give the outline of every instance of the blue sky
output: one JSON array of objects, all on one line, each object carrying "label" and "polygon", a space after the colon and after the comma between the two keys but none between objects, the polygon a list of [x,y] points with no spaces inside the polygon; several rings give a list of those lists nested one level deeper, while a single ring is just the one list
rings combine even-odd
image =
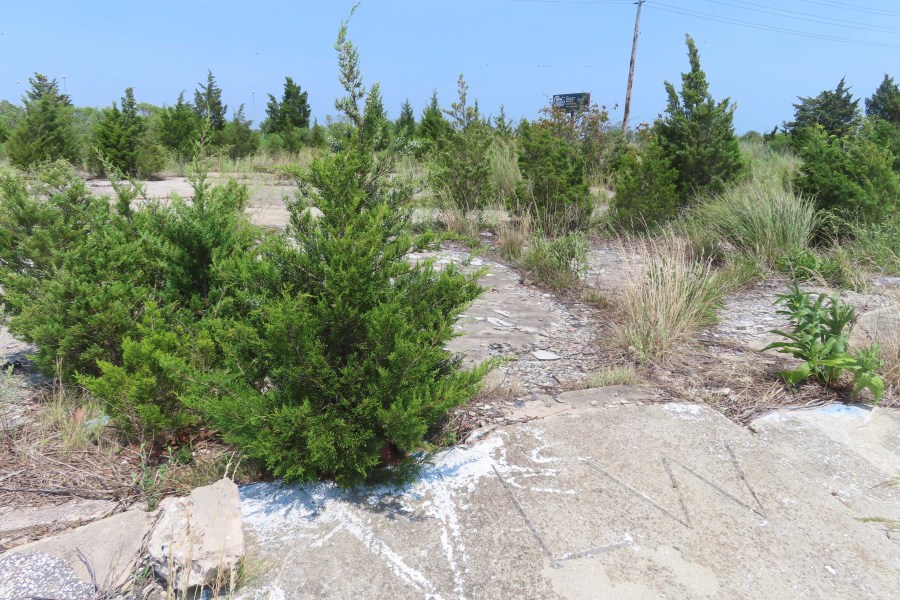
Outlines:
[{"label": "blue sky", "polygon": [[[284,75],[291,75],[309,94],[313,112],[321,120],[334,112],[333,101],[340,94],[333,44],[338,27],[354,2],[350,0],[239,2],[231,0],[37,0],[7,1],[0,18],[0,98],[18,101],[27,86],[27,78],[36,71],[61,80],[77,105],[103,106],[120,97],[125,87],[132,86],[139,101],[172,104],[183,89],[189,98],[211,68],[230,108],[244,102],[246,115],[257,122],[264,118],[267,93],[280,96]],[[590,91],[595,102],[619,107],[611,116],[621,120],[636,6],[627,0],[539,1],[495,0],[365,0],[350,24],[350,36],[360,49],[365,82],[381,81],[386,108],[395,117],[404,98],[410,99],[418,114],[436,88],[445,107],[455,98],[457,76],[463,72],[484,113],[495,113],[502,102],[509,116],[534,118],[553,93]],[[679,74],[688,68],[683,34],[690,33],[697,42],[714,98],[731,97],[737,104],[737,131],[769,129],[791,117],[795,98],[833,88],[844,75],[856,96],[869,96],[887,71],[900,80],[900,4],[895,0],[665,0],[647,1],[643,8],[632,109],[633,122],[650,121],[665,108],[664,80],[680,83]],[[733,20],[792,32],[786,33],[735,25]],[[853,44],[797,34],[856,40],[866,43]]]}]

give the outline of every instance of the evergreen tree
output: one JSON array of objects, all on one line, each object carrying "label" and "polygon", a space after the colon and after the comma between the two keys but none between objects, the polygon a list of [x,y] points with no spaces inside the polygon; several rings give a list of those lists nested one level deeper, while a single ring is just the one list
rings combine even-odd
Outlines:
[{"label": "evergreen tree", "polygon": [[326,142],[325,135],[325,131],[323,127],[319,125],[317,120],[315,120],[310,131],[309,144],[315,148],[320,148],[325,146]]},{"label": "evergreen tree", "polygon": [[[376,86],[365,96],[355,47],[346,39],[346,22],[336,44],[346,96],[335,104],[347,116],[352,132],[339,153],[321,155],[300,178],[300,196],[290,205],[291,219],[287,236],[268,236],[258,248],[233,263],[221,274],[234,298],[221,306],[249,312],[243,322],[224,318],[216,334],[229,350],[220,354],[228,367],[209,374],[209,382],[184,399],[204,413],[227,440],[238,445],[244,455],[264,462],[273,474],[288,480],[333,479],[338,485],[353,485],[383,464],[418,464],[427,434],[450,409],[476,393],[486,368],[461,371],[461,360],[444,349],[460,312],[481,293],[475,273],[467,276],[451,266],[438,271],[431,262],[415,263],[407,255],[430,246],[432,236],[412,234],[410,211],[404,208],[411,191],[389,177],[394,163],[392,152],[378,152],[367,132],[380,131]],[[306,207],[318,206],[324,214],[315,219]]]},{"label": "evergreen tree", "polygon": [[733,122],[734,107],[728,98],[718,103],[711,96],[706,76],[700,65],[699,53],[691,36],[687,34],[686,39],[691,71],[682,75],[682,87],[680,97],[673,84],[665,82],[668,100],[665,116],[657,121],[654,127],[657,140],[668,160],[678,173],[676,185],[681,205],[687,204],[694,195],[719,193],[742,173],[744,168],[738,140],[735,134]]},{"label": "evergreen tree", "polygon": [[193,141],[200,123],[196,113],[190,104],[185,101],[183,92],[181,92],[174,106],[163,108],[159,118],[157,132],[159,142],[165,147],[174,152],[178,159],[184,161],[189,160],[193,152]]},{"label": "evergreen tree", "polygon": [[439,104],[437,91],[434,89],[429,104],[424,109],[419,130],[421,136],[425,141],[428,148],[436,148],[442,146],[447,135],[451,128],[444,116]]},{"label": "evergreen tree", "polygon": [[793,105],[795,112],[794,121],[786,124],[785,129],[795,138],[797,148],[802,144],[802,134],[805,129],[818,125],[822,127],[827,135],[840,138],[854,131],[859,123],[859,99],[854,100],[850,91],[842,77],[835,90],[825,90],[815,97],[799,97],[800,102]]},{"label": "evergreen tree", "polygon": [[220,136],[220,145],[226,147],[228,153],[231,158],[239,158],[247,156],[256,152],[259,147],[259,140],[256,132],[252,131],[252,122],[244,117],[244,105],[242,104],[234,113],[232,120],[227,124]]},{"label": "evergreen tree", "polygon": [[144,119],[139,115],[132,88],[128,87],[121,101],[121,111],[114,102],[112,107],[104,110],[100,119],[95,126],[91,142],[99,156],[91,157],[95,170],[102,173],[105,169],[101,161],[106,161],[121,173],[128,176],[138,176],[138,167],[145,129]]},{"label": "evergreen tree", "polygon": [[267,106],[267,118],[262,128],[268,133],[285,133],[295,128],[308,129],[310,124],[310,106],[308,102],[308,92],[302,91],[300,86],[295,83],[289,75],[285,79],[284,89],[280,103],[273,95],[269,94],[269,100]]},{"label": "evergreen tree", "polygon": [[26,167],[37,162],[62,158],[75,163],[79,158],[79,145],[73,128],[71,102],[68,96],[60,93],[56,80],[50,80],[42,74],[36,73],[29,81],[31,88],[22,99],[25,106],[24,114],[10,133],[6,148],[7,153],[12,164],[22,167]]},{"label": "evergreen tree", "polygon": [[399,117],[396,123],[396,130],[399,137],[410,139],[414,137],[416,133],[416,125],[414,112],[411,104],[407,98],[402,105]]},{"label": "evergreen tree", "polygon": [[900,86],[891,78],[886,73],[883,80],[871,97],[865,100],[865,109],[866,115],[879,117],[900,127]]},{"label": "evergreen tree", "polygon": [[213,131],[220,131],[224,129],[227,122],[226,116],[227,112],[227,106],[223,105],[221,97],[223,91],[216,84],[215,77],[210,69],[206,84],[198,83],[199,87],[195,90],[194,101],[194,111],[201,121],[209,121],[210,126]]},{"label": "evergreen tree", "polygon": [[501,103],[499,114],[494,119],[494,127],[497,134],[505,138],[510,138],[513,134],[512,121],[507,119],[504,105]]},{"label": "evergreen tree", "polygon": [[[446,130],[439,142],[434,146],[433,163],[430,175],[432,186],[445,200],[464,212],[483,208],[491,198],[492,188],[490,182],[491,167],[488,155],[492,141],[490,127],[480,118],[476,107],[467,103],[468,86],[461,74],[458,80],[458,101],[451,104],[451,109],[444,111],[450,118],[450,123],[443,121]],[[433,95],[432,107],[437,100]],[[441,123],[432,119],[430,123]],[[431,106],[426,112],[430,115]],[[423,118],[423,131],[425,123]]]}]

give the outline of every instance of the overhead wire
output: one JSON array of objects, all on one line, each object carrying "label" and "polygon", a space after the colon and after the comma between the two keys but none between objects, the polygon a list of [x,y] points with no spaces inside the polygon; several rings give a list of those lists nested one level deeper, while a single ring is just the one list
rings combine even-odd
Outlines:
[{"label": "overhead wire", "polygon": [[900,44],[893,44],[868,40],[860,40],[832,35],[803,31],[772,25],[747,21],[670,5],[654,0],[645,0],[645,6],[666,12],[749,28],[802,37],[874,47],[900,49]]},{"label": "overhead wire", "polygon": [[798,0],[802,2],[844,10],[861,12],[883,16],[900,17],[900,11],[894,11],[885,9],[862,6],[858,3],[851,4],[847,3],[829,0]]},{"label": "overhead wire", "polygon": [[808,22],[814,22],[829,25],[879,32],[900,32],[900,27],[895,27],[883,25],[870,24],[829,17],[814,15],[809,13],[799,12],[741,0],[705,0],[708,2],[754,12],[773,15]]}]

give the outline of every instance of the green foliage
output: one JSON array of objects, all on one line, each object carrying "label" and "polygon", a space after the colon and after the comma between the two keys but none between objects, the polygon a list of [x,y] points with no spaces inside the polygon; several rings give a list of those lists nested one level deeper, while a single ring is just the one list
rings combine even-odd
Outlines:
[{"label": "green foliage", "polygon": [[[252,122],[244,117],[244,105],[240,105],[234,113],[232,120],[228,122],[224,129],[215,136],[216,145],[220,147],[233,159],[245,157],[255,153],[259,148],[259,138],[257,133],[252,130]],[[298,130],[290,129],[291,133]],[[299,143],[296,148],[299,150]]]},{"label": "green foliage", "polygon": [[588,244],[585,235],[580,232],[572,232],[550,240],[538,231],[532,238],[522,260],[522,265],[539,284],[559,290],[567,290],[581,283],[581,275],[587,267]]},{"label": "green foliage", "polygon": [[814,204],[808,199],[797,195],[763,179],[750,181],[731,187],[722,194],[697,206],[690,214],[695,226],[700,229],[712,240],[733,250],[753,257],[764,265],[773,266],[779,258],[807,248],[817,224]]},{"label": "green foliage", "polygon": [[95,126],[92,138],[93,150],[100,156],[93,156],[89,162],[96,173],[104,173],[104,162],[128,176],[137,176],[139,171],[138,164],[146,125],[143,118],[138,114],[132,88],[128,87],[121,101],[121,111],[114,102],[112,107],[104,110],[100,119]]},{"label": "green foliage", "polygon": [[12,130],[6,143],[6,151],[12,164],[24,168],[43,161],[52,161],[62,158],[74,163],[78,161],[80,153],[79,144],[73,129],[71,101],[68,96],[59,92],[58,83],[36,72],[33,78],[29,78],[31,88],[23,99],[25,106],[24,114]]},{"label": "green foliage", "polygon": [[882,398],[884,391],[884,381],[876,374],[882,363],[877,357],[878,349],[876,344],[851,355],[848,351],[850,332],[849,328],[855,319],[855,308],[841,302],[837,296],[829,297],[825,294],[817,294],[802,291],[796,284],[787,293],[779,296],[775,304],[782,306],[778,313],[789,319],[793,327],[791,332],[776,330],[772,331],[789,341],[771,343],[765,350],[773,349],[804,361],[799,368],[781,372],[782,377],[791,385],[796,385],[812,377],[829,386],[836,384],[845,370],[853,375],[852,392],[855,396],[865,388],[871,392],[876,402]]},{"label": "green foliage", "polygon": [[173,152],[180,161],[188,161],[192,155],[194,149],[193,143],[200,126],[200,121],[192,107],[184,99],[183,91],[179,96],[175,105],[162,109],[159,118],[156,134],[159,143]]},{"label": "green foliage", "polygon": [[227,113],[227,106],[223,104],[221,99],[222,91],[217,85],[213,73],[209,70],[206,84],[198,83],[198,87],[195,91],[194,98],[193,109],[197,117],[200,122],[207,121],[213,131],[220,131],[224,129],[227,123],[226,115]]},{"label": "green foliage", "polygon": [[891,78],[886,73],[883,80],[871,97],[865,100],[865,113],[869,116],[874,116],[894,124],[896,126],[900,126],[900,86]]},{"label": "green foliage", "polygon": [[24,115],[24,109],[6,100],[0,100],[0,144],[5,143],[11,132]]},{"label": "green foliage", "polygon": [[854,100],[843,77],[833,92],[827,89],[814,98],[806,97],[800,97],[800,103],[793,105],[795,109],[795,117],[793,121],[785,125],[785,129],[795,138],[795,145],[801,146],[804,132],[811,128],[821,127],[827,135],[839,138],[847,135],[853,132],[859,123],[859,99]]},{"label": "green foliage", "polygon": [[737,138],[734,131],[733,118],[735,108],[727,98],[717,103],[711,96],[706,76],[700,65],[699,53],[691,36],[686,36],[691,71],[682,75],[682,87],[680,97],[671,83],[666,82],[668,101],[665,116],[657,121],[653,129],[658,143],[677,174],[676,186],[680,205],[687,205],[694,196],[718,194],[743,174],[744,166]]},{"label": "green foliage", "polygon": [[612,216],[618,224],[628,228],[638,229],[667,220],[677,214],[679,202],[677,190],[678,175],[667,158],[661,146],[651,139],[642,151],[632,148],[622,156],[615,178],[615,195],[611,205]]},{"label": "green foliage", "polygon": [[584,161],[578,147],[561,132],[557,122],[563,115],[551,109],[537,122],[524,124],[519,130],[519,165],[523,178],[518,191],[517,212],[529,211],[538,226],[549,234],[583,228],[589,224],[593,206],[585,178]]},{"label": "green foliage", "polygon": [[[331,477],[340,485],[352,485],[386,462],[416,463],[425,437],[449,408],[466,400],[477,390],[485,368],[461,372],[459,360],[444,350],[458,314],[480,294],[476,273],[465,275],[453,268],[436,271],[432,263],[413,264],[405,255],[430,244],[431,234],[410,234],[410,213],[403,207],[410,193],[388,177],[394,164],[390,152],[376,152],[378,140],[366,134],[380,131],[382,115],[374,93],[364,95],[356,48],[347,40],[345,23],[336,42],[342,83],[348,94],[336,103],[353,127],[339,154],[319,156],[300,178],[300,196],[291,205],[289,234],[268,236],[255,251],[233,259],[221,271],[223,297],[218,319],[211,326],[222,349],[222,367],[206,375],[208,383],[189,395],[191,403],[248,456],[264,462],[273,474],[292,481]],[[324,214],[315,219],[306,208],[314,204]]]},{"label": "green foliage", "polygon": [[[490,128],[481,118],[476,107],[467,103],[468,86],[461,74],[458,80],[459,98],[446,113],[451,118],[450,125],[444,130],[443,139],[434,146],[430,176],[431,185],[440,198],[451,206],[465,213],[485,207],[491,200],[490,164],[488,158],[492,140]],[[425,121],[430,109],[427,108],[422,127],[424,135],[432,134],[426,127],[435,127],[437,133],[442,126],[435,125],[441,121]]]},{"label": "green foliage", "polygon": [[422,115],[420,124],[419,133],[423,141],[423,146],[422,153],[436,149],[439,150],[443,147],[444,141],[450,134],[452,128],[441,110],[436,89],[434,90],[429,103],[425,108]]},{"label": "green foliage", "polygon": [[416,136],[417,131],[415,115],[411,104],[407,98],[402,105],[399,117],[396,123],[396,130],[397,136],[407,139],[411,139]]},{"label": "green foliage", "polygon": [[894,158],[888,149],[880,146],[873,138],[872,128],[867,122],[859,132],[841,137],[829,135],[823,127],[810,128],[803,137],[804,142],[798,153],[803,162],[795,181],[796,190],[815,198],[817,207],[849,221],[877,222],[894,211],[900,204],[900,177],[893,169]]},{"label": "green foliage", "polygon": [[290,77],[286,75],[282,97],[280,102],[270,93],[266,111],[268,116],[262,127],[266,133],[279,133],[283,134],[294,129],[308,129],[310,125],[310,106],[308,100],[308,92],[302,91],[300,86]]}]

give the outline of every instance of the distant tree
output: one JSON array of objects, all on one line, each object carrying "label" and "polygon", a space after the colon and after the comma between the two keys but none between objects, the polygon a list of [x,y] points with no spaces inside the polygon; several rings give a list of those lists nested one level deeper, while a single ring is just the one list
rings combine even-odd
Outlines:
[{"label": "distant tree", "polygon": [[512,121],[507,119],[504,105],[501,103],[499,114],[494,118],[493,123],[496,133],[501,136],[507,138],[513,135]]},{"label": "distant tree", "polygon": [[318,122],[317,120],[314,120],[313,125],[310,131],[309,142],[310,145],[317,148],[324,147],[326,143],[325,130]]},{"label": "distant tree", "polygon": [[275,133],[284,134],[295,128],[308,129],[310,124],[310,106],[308,102],[308,92],[302,91],[300,86],[295,83],[291,77],[285,77],[284,89],[281,101],[270,94],[267,106],[267,118],[261,128],[268,133]]},{"label": "distant tree", "polygon": [[885,74],[884,79],[871,97],[865,100],[865,111],[867,116],[875,116],[900,126],[900,86],[894,82],[893,78]]},{"label": "distant tree", "polygon": [[0,101],[0,143],[5,142],[11,132],[24,115],[24,109],[6,100]]},{"label": "distant tree", "polygon": [[45,160],[66,159],[75,163],[79,157],[79,145],[73,129],[71,103],[68,96],[60,93],[56,80],[50,80],[42,74],[36,73],[29,81],[31,88],[22,99],[25,106],[24,114],[11,132],[6,147],[7,153],[12,164],[23,167]]},{"label": "distant tree", "polygon": [[436,90],[434,90],[429,103],[426,107],[423,112],[419,129],[420,135],[424,140],[427,148],[437,148],[443,145],[443,143],[451,129],[450,125],[444,116],[439,104],[438,95]]},{"label": "distant tree", "polygon": [[825,90],[813,98],[809,97],[799,97],[800,102],[793,105],[795,110],[795,116],[793,121],[785,125],[785,130],[789,132],[796,141],[798,148],[802,143],[802,134],[808,128],[818,125],[822,127],[827,136],[840,138],[852,132],[859,125],[859,99],[854,100],[843,77],[834,90]]},{"label": "distant tree", "polygon": [[201,121],[208,120],[210,124],[211,129],[215,131],[220,131],[224,129],[226,124],[227,105],[223,105],[221,97],[223,91],[216,84],[215,77],[210,69],[206,84],[198,83],[199,87],[195,90],[194,101],[194,111]]},{"label": "distant tree", "polygon": [[224,147],[231,158],[240,158],[255,153],[259,147],[258,134],[252,130],[252,121],[245,118],[243,104],[234,112],[232,120],[228,122],[225,129],[219,134],[218,145]]},{"label": "distant tree", "polygon": [[399,117],[396,122],[396,129],[397,135],[408,139],[414,137],[416,133],[416,124],[414,112],[411,104],[407,98],[402,105]]},{"label": "distant tree", "polygon": [[93,149],[100,155],[89,158],[95,172],[101,173],[105,171],[105,161],[124,175],[137,177],[138,173],[139,154],[141,150],[145,128],[145,119],[139,115],[132,88],[127,87],[121,101],[121,111],[114,102],[111,107],[104,110],[100,119],[95,125],[92,140]]},{"label": "distant tree", "polygon": [[738,141],[734,131],[733,116],[735,108],[728,98],[717,103],[710,94],[706,75],[701,68],[699,54],[693,39],[687,34],[686,39],[691,71],[682,75],[682,87],[680,97],[673,84],[665,82],[668,99],[666,114],[654,124],[654,132],[663,154],[678,174],[676,185],[681,205],[687,204],[695,195],[720,193],[727,184],[737,178],[743,170],[744,166]]},{"label": "distant tree", "polygon": [[163,108],[160,114],[156,132],[159,143],[173,152],[179,160],[185,161],[189,159],[193,151],[192,143],[199,126],[199,119],[192,106],[185,101],[183,92],[181,92],[174,106]]}]

